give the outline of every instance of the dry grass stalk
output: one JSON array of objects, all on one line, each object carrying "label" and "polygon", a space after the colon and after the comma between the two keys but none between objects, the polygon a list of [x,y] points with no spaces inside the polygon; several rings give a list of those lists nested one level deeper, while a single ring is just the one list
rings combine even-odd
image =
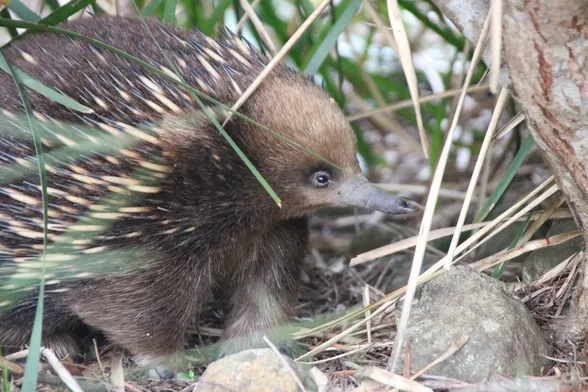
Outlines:
[{"label": "dry grass stalk", "polygon": [[[554,185],[546,191],[537,198],[527,205],[520,211],[504,223],[489,234],[470,249],[461,256],[455,261],[460,261],[469,254],[498,234],[504,230],[520,218],[531,211],[541,203],[559,191],[558,185]],[[487,226],[480,231],[486,230],[488,226]],[[477,233],[470,238],[474,237],[479,234]],[[470,239],[464,241],[464,245],[465,243]]]},{"label": "dry grass stalk", "polygon": [[[369,309],[371,309],[378,305],[382,305],[378,309],[371,314],[369,318],[362,319],[361,321],[357,322],[350,327],[344,330],[338,334],[302,355],[295,360],[300,361],[313,356],[323,351],[329,347],[336,343],[344,337],[349,335],[358,329],[369,320],[373,319],[373,318],[382,313],[395,303],[395,299],[391,301],[386,301],[381,304],[382,301],[379,301],[363,309],[362,313]],[[341,319],[337,319],[334,323],[335,326]],[[310,332],[307,331],[306,334]]]},{"label": "dry grass stalk", "polygon": [[543,211],[537,215],[537,217],[521,237],[518,244],[522,244],[528,242],[536,231],[548,220],[549,220],[553,213],[565,202],[565,198],[563,194],[559,194],[551,203],[548,208]]},{"label": "dry grass stalk", "polygon": [[503,0],[491,0],[490,12],[492,21],[491,32],[491,56],[490,83],[490,90],[495,94],[498,90],[500,78],[501,62],[502,26]]},{"label": "dry grass stalk", "polygon": [[327,376],[319,369],[313,366],[310,370],[310,375],[315,383],[317,387],[317,392],[327,392],[329,388],[329,381]]},{"label": "dry grass stalk", "polygon": [[72,392],[83,392],[82,388],[68,370],[61,363],[54,353],[49,349],[41,346],[41,354],[47,361],[52,367],[58,376],[67,386]]},{"label": "dry grass stalk", "polygon": [[267,30],[257,15],[252,7],[247,0],[240,0],[240,3],[243,9],[250,19],[263,40],[264,43],[268,48],[271,54],[275,56],[277,51],[275,46],[272,41],[270,36]]},{"label": "dry grass stalk", "polygon": [[0,357],[0,368],[5,369],[14,374],[20,375],[24,374],[24,368],[6,359],[7,358]]},{"label": "dry grass stalk", "polygon": [[[353,115],[347,117],[347,121],[351,122],[370,117],[377,114],[411,107],[413,105],[412,100],[402,100],[395,103]],[[462,88],[443,91],[445,92],[431,94],[419,97],[419,104],[425,103],[441,99],[458,95],[462,92]],[[472,93],[487,91],[490,85],[485,84],[484,85],[467,87],[467,93]]]},{"label": "dry grass stalk", "polygon": [[222,125],[224,127],[229,122],[233,115],[233,112],[238,110],[243,104],[253,93],[281,60],[296,43],[313,22],[319,17],[323,10],[327,7],[331,0],[323,0],[319,5],[303,23],[266,66],[263,70],[246,90],[232,107]]},{"label": "dry grass stalk", "polygon": [[542,276],[532,284],[541,285],[545,284],[550,281],[562,274],[562,272],[566,270],[572,262],[576,263],[581,257],[577,257],[582,255],[583,252],[579,252],[570,256],[548,271]]},{"label": "dry grass stalk", "polygon": [[357,372],[357,377],[368,378],[390,387],[395,388],[401,391],[420,392],[433,392],[433,390],[415,381],[379,368],[373,367],[362,367]]},{"label": "dry grass stalk", "polygon": [[470,181],[458,220],[455,233],[453,235],[444,267],[448,270],[452,263],[462,230],[478,180],[480,174],[485,160],[486,155],[489,149],[495,129],[497,125],[509,95],[508,91],[506,89],[502,89],[499,96],[482,145]]},{"label": "dry grass stalk", "polygon": [[419,377],[432,367],[442,362],[451,356],[462,348],[466,344],[469,339],[469,336],[462,336],[436,359],[428,365],[422,369],[418,371],[412,376],[411,375],[411,380],[414,380]]},{"label": "dry grass stalk", "polygon": [[571,233],[559,234],[547,238],[530,241],[526,243],[509,250],[505,250],[473,263],[469,265],[481,271],[486,270],[494,266],[515,258],[525,253],[561,244],[579,236],[580,232],[573,232]]},{"label": "dry grass stalk", "polygon": [[[387,0],[388,17],[389,17],[393,35],[398,48],[397,54],[400,59],[401,63],[407,82],[416,114],[417,126],[423,150],[424,157],[428,159],[429,146],[427,137],[423,125],[419,101],[419,95],[416,74],[412,60],[412,55],[409,42],[400,13],[398,5],[398,0]],[[384,30],[386,35],[389,30]]]},{"label": "dry grass stalk", "polygon": [[23,350],[19,351],[5,356],[4,359],[11,361],[13,361],[23,359],[27,357],[29,352],[28,348]]},{"label": "dry grass stalk", "polygon": [[[368,344],[372,344],[371,326],[371,322],[370,315],[371,313],[368,309],[365,313],[367,334]],[[363,295],[363,303],[364,307],[368,307],[370,305],[370,301],[369,286],[366,284],[364,288]]]},{"label": "dry grass stalk", "polygon": [[299,363],[307,365],[313,365],[325,363],[348,357],[354,354],[362,352],[366,352],[374,346],[373,344],[368,344],[368,345],[354,349],[350,351],[331,357],[328,358],[315,361],[303,362],[299,362]]},{"label": "dry grass stalk", "polygon": [[[241,31],[246,22],[250,19],[248,13],[244,13],[240,20],[238,22],[235,28],[235,34],[239,35]],[[254,0],[249,6],[253,9],[258,5],[261,0]]]},{"label": "dry grass stalk", "polygon": [[[475,48],[471,64],[466,76],[463,89],[458,104],[455,117],[447,134],[445,143],[441,152],[431,185],[431,189],[426,203],[426,207],[423,218],[421,222],[420,236],[420,240],[417,244],[410,273],[407,289],[397,330],[397,340],[402,342],[410,313],[419,275],[428,241],[428,236],[430,229],[438,198],[438,193],[447,163],[459,117],[465,98],[467,88],[470,84],[472,79],[474,70],[481,58],[483,42],[485,42],[489,27],[489,20],[487,17],[478,42]],[[401,349],[401,345],[395,345],[389,364],[389,368],[393,372],[400,357]]]},{"label": "dry grass stalk", "polygon": [[496,134],[495,138],[496,140],[500,139],[525,120],[525,116],[523,112],[522,111],[517,113],[514,117],[510,119],[504,127]]},{"label": "dry grass stalk", "polygon": [[301,380],[298,374],[292,367],[288,362],[285,357],[281,354],[275,345],[265,336],[262,337],[264,341],[276,355],[280,361],[288,370],[294,379],[296,383],[302,392],[308,392]]},{"label": "dry grass stalk", "polygon": [[124,374],[122,364],[123,350],[117,348],[112,352],[111,363],[111,377],[112,391],[119,392],[124,392],[125,388]]}]

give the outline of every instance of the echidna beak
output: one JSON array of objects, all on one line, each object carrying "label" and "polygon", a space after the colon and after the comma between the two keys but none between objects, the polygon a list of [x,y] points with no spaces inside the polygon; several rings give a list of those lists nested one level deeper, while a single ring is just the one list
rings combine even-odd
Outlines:
[{"label": "echidna beak", "polygon": [[389,193],[377,187],[371,183],[363,175],[357,175],[347,180],[340,185],[339,194],[340,200],[343,205],[360,207],[372,210],[376,210],[392,214],[404,214],[416,211],[415,206],[409,201]]}]

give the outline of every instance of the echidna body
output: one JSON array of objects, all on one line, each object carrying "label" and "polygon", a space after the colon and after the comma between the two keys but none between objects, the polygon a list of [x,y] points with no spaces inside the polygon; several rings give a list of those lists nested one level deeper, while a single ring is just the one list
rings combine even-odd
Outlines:
[{"label": "echidna body", "polygon": [[[244,337],[243,347],[258,345],[261,332],[288,320],[296,303],[298,276],[307,245],[309,214],[323,206],[357,205],[397,213],[412,211],[409,204],[377,189],[364,180],[357,163],[355,137],[336,103],[309,79],[279,64],[239,111],[294,143],[289,143],[236,116],[224,128],[283,201],[281,207],[275,203],[225,139],[201,111],[194,97],[176,84],[125,59],[83,41],[56,34],[40,34],[18,41],[2,53],[10,64],[93,110],[93,114],[75,111],[27,89],[42,140],[47,174],[48,213],[47,282],[44,321],[44,343],[63,352],[76,348],[75,328],[86,325],[102,331],[111,341],[146,359],[167,356],[182,349],[186,330],[209,300],[218,295],[231,305],[223,337]],[[23,107],[13,78],[2,71],[0,78],[0,269],[3,276],[0,291],[2,306],[12,308],[0,318],[0,346],[24,345],[29,339],[34,317],[43,246],[42,192],[38,176],[36,155],[27,121],[21,122]],[[176,28],[161,22],[109,17],[78,20],[61,26],[116,47],[170,74],[179,73],[183,81],[226,105],[233,105],[269,61],[234,35],[215,41],[198,32]],[[11,302],[6,294],[24,287],[22,281],[31,283],[19,301]],[[115,265],[117,273],[100,274],[99,266]]]}]

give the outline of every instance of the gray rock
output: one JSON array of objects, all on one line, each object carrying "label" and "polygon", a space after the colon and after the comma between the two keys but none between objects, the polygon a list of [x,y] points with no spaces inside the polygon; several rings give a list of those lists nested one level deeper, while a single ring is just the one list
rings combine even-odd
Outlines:
[{"label": "gray rock", "polygon": [[284,357],[290,365],[291,369],[284,365],[275,352],[269,349],[250,349],[225,357],[209,365],[195,387],[194,392],[225,392],[229,391],[250,392],[296,392],[300,390],[295,380],[292,369],[302,381],[308,390],[315,390],[316,388],[307,373],[302,371],[291,359]]},{"label": "gray rock", "polygon": [[405,349],[409,338],[411,342],[411,371],[418,371],[434,361],[464,335],[469,337],[467,343],[458,351],[444,361],[428,370],[428,374],[440,375],[468,382],[479,382],[490,374],[498,374],[508,377],[512,377],[538,374],[542,366],[546,364],[546,359],[541,355],[551,355],[551,349],[526,307],[506,291],[502,283],[468,267],[455,267],[422,286],[417,293],[403,344]]},{"label": "gray rock", "polygon": [[[580,236],[561,244],[547,248],[543,248],[533,252],[528,256],[523,265],[523,282],[530,283],[539,278],[551,269],[564,260],[575,253],[581,251],[583,247],[583,240]],[[547,233],[546,237],[561,234],[573,232],[578,230],[577,226],[573,219],[567,219],[554,221]]]}]

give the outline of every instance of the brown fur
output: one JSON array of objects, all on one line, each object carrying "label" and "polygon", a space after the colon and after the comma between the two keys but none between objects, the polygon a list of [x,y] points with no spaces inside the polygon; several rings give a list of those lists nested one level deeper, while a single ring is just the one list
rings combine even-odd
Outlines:
[{"label": "brown fur", "polygon": [[[136,213],[128,213],[111,223],[103,232],[87,232],[84,246],[69,246],[73,255],[89,248],[138,251],[118,261],[105,253],[104,262],[134,265],[122,273],[90,278],[53,274],[46,297],[44,333],[46,345],[70,340],[69,335],[81,324],[102,330],[110,340],[145,358],[171,355],[183,348],[185,330],[215,293],[226,299],[231,306],[223,338],[247,336],[245,346],[260,345],[259,332],[290,319],[296,301],[299,270],[306,250],[308,234],[307,215],[321,206],[338,205],[337,185],[358,171],[355,137],[336,104],[309,80],[280,64],[241,109],[242,113],[338,166],[338,170],[236,117],[225,128],[282,199],[282,209],[276,205],[218,132],[203,116],[194,100],[179,87],[105,51],[61,35],[43,34],[19,41],[2,53],[10,63],[95,110],[94,114],[82,115],[29,91],[32,106],[50,126],[56,120],[84,124],[100,135],[111,136],[96,127],[97,122],[117,128],[117,122],[133,125],[162,120],[155,144],[142,142],[131,149],[133,154],[102,154],[77,160],[67,168],[48,171],[49,186],[71,195],[82,197],[86,202],[72,201],[61,195],[49,199],[54,222],[70,227],[84,214],[93,212],[100,199],[114,189],[105,182],[90,183],[72,175],[86,172],[89,177],[128,176],[146,161],[169,168],[170,173],[150,172],[141,181],[158,180],[159,192],[144,194],[134,206],[146,208]],[[180,72],[187,83],[197,88],[203,84],[216,99],[231,106],[240,95],[231,78],[243,92],[263,68],[268,59],[254,52],[245,54],[231,37],[217,47],[200,33],[176,28],[150,19],[145,27],[140,20],[116,18],[96,18],[74,21],[64,27],[101,40],[150,63],[169,68],[168,59]],[[41,239],[26,238],[17,226],[19,221],[30,231],[40,232],[41,207],[11,197],[12,189],[40,200],[40,192],[29,183],[39,183],[34,171],[29,178],[12,181],[0,196],[0,246],[7,256],[0,255],[0,265],[18,272],[24,267],[14,257],[38,257]],[[24,345],[29,339],[37,297],[30,295],[16,304],[0,321],[0,346]],[[0,107],[15,113],[23,112],[14,83],[8,75],[0,72]],[[0,148],[14,156],[0,158],[0,169],[16,162],[15,158],[35,155],[31,144],[0,136]],[[309,178],[319,168],[332,172],[332,187],[323,189],[313,187]],[[139,77],[148,76],[183,113],[175,112],[151,91]],[[200,53],[221,76],[217,81],[195,56]],[[50,243],[59,240],[60,231],[50,231]],[[212,50],[224,60],[220,62],[201,48]],[[45,150],[56,151],[58,143],[46,143]],[[130,197],[137,194],[126,189],[114,191]],[[236,51],[250,63],[246,65],[229,50]],[[149,101],[165,109],[165,114],[149,105]],[[88,136],[78,133],[79,140],[88,142]],[[67,268],[76,269],[74,260]]]}]

